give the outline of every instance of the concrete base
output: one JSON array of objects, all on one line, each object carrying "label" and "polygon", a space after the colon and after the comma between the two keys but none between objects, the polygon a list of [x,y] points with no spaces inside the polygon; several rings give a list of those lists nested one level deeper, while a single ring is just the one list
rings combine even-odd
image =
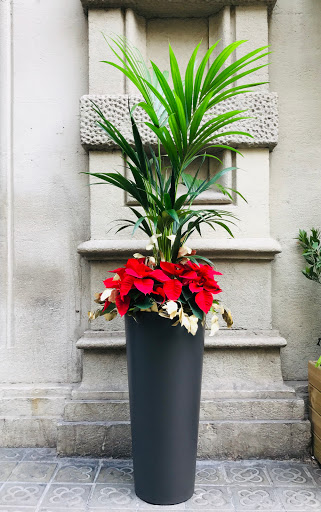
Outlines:
[{"label": "concrete base", "polygon": [[[223,421],[201,421],[199,431],[198,457],[220,459],[233,458],[276,458],[280,459],[295,458],[304,458],[308,455],[310,446],[310,422],[302,420],[227,420]],[[97,422],[84,422],[61,422],[58,427],[58,439],[57,448],[59,455],[66,456],[76,455],[121,458],[131,457],[131,444],[130,425],[129,421]]]},{"label": "concrete base", "polygon": [[[221,331],[215,338],[206,338],[205,344],[203,385],[201,406],[198,456],[202,458],[243,458],[254,457],[277,458],[303,458],[308,455],[310,444],[310,423],[305,420],[304,401],[296,395],[295,390],[283,383],[280,362],[280,349],[286,342],[274,331],[247,332],[233,331]],[[66,401],[63,421],[59,422],[57,446],[59,455],[92,455],[118,458],[131,457],[131,440],[127,380],[127,372],[124,333],[113,333],[88,331],[78,343],[78,348],[83,349],[83,378],[81,384],[72,390],[72,399]]]},{"label": "concrete base", "polygon": [[57,423],[62,417],[66,400],[70,398],[71,394],[71,386],[47,385],[38,386],[28,385],[12,385],[0,387],[0,447],[56,447],[57,439]]}]

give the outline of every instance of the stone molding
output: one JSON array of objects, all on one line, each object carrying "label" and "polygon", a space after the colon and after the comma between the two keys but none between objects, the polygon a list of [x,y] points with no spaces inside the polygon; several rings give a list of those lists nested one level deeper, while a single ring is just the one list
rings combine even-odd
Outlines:
[{"label": "stone molding", "polygon": [[[286,340],[279,335],[278,331],[270,330],[272,331],[247,331],[229,330],[223,329],[217,333],[213,338],[206,334],[205,339],[205,349],[226,348],[232,349],[245,348],[280,348],[287,345]],[[111,332],[103,331],[91,331],[89,330],[85,332],[83,337],[79,339],[76,345],[78,349],[93,350],[110,350],[125,349],[126,344],[124,331]]]},{"label": "stone molding", "polygon": [[[236,147],[267,147],[271,149],[278,143],[278,105],[276,93],[263,91],[254,93],[247,93],[228,99],[214,107],[210,111],[214,116],[233,110],[247,110],[246,114],[253,118],[231,124],[231,129],[238,131],[246,131],[252,135],[254,139],[240,135],[233,135],[215,139],[216,144],[226,144]],[[80,100],[80,126],[81,144],[88,150],[107,150],[117,147],[108,137],[101,127],[97,124],[98,116],[92,108],[92,101],[101,109],[107,119],[117,127],[130,144],[134,144],[129,116],[128,107],[141,101],[141,96],[121,94],[119,95],[83,95]],[[143,122],[148,120],[148,116],[141,108],[137,108],[135,118],[139,125],[140,132],[144,145],[157,146],[156,136]]]},{"label": "stone molding", "polygon": [[63,418],[64,409],[66,401],[71,398],[73,384],[41,383],[25,384],[21,383],[0,384],[0,446],[22,446],[55,447],[57,442],[57,422]]},{"label": "stone molding", "polygon": [[186,0],[162,0],[158,2],[150,0],[81,0],[86,13],[89,8],[99,8],[103,9],[116,8],[120,8],[125,9],[130,8],[147,18],[164,17],[192,17],[209,16],[219,12],[224,6],[245,6],[258,5],[267,6],[270,13],[273,9],[277,0]]},{"label": "stone molding", "polygon": [[[193,249],[197,250],[197,253],[203,256],[214,259],[251,260],[273,260],[275,255],[281,252],[281,246],[277,241],[271,238],[240,238],[238,239],[196,239],[192,241]],[[114,260],[125,260],[132,256],[136,252],[140,252],[145,253],[146,240],[137,240],[129,239],[127,240],[91,240],[84,242],[78,246],[78,253],[90,261],[94,260],[99,261]]]}]

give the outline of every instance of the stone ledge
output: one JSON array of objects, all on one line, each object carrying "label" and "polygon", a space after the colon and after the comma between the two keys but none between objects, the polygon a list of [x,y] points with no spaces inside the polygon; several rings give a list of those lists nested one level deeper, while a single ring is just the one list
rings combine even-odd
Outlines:
[{"label": "stone ledge", "polygon": [[[240,238],[238,239],[193,239],[192,245],[199,255],[216,260],[220,259],[245,260],[273,260],[274,256],[281,252],[281,246],[277,241],[271,238]],[[137,240],[129,239],[127,240],[91,240],[84,242],[78,246],[78,253],[90,261],[95,260],[101,261],[112,260],[126,260],[131,257],[136,252],[140,252],[145,253],[146,240]]]},{"label": "stone ledge", "polygon": [[0,399],[32,399],[36,400],[38,399],[65,398],[69,398],[71,394],[72,389],[72,385],[58,384],[11,384],[10,385],[6,384],[0,384]]},{"label": "stone ledge", "polygon": [[[268,399],[264,399],[250,398],[246,399],[237,397],[238,398],[222,398],[202,399],[200,409],[200,421],[225,420],[293,420],[295,419],[300,420],[304,419],[304,404],[302,400],[296,398]],[[91,422],[104,421],[108,418],[108,421],[129,421],[130,417],[129,408],[129,399],[125,400],[71,400],[66,402],[64,413],[64,421],[79,422],[87,421]]]},{"label": "stone ledge", "polygon": [[[249,331],[227,330],[221,330],[213,337],[205,336],[205,349],[226,348],[265,348],[278,348],[286,346],[287,342],[284,338],[280,337],[277,331]],[[84,336],[78,340],[76,345],[78,349],[93,350],[124,350],[126,345],[125,334],[123,331],[116,332],[96,331],[85,331]]]},{"label": "stone ledge", "polygon": [[146,17],[193,17],[208,16],[217,13],[225,6],[229,6],[266,5],[270,13],[275,6],[276,0],[197,0],[163,0],[156,2],[149,0],[81,0],[86,13],[89,8],[99,8],[103,9],[114,8],[123,8],[121,9],[131,8],[138,13]]},{"label": "stone ledge", "polygon": [[[268,92],[258,92],[254,93],[248,93],[228,99],[212,108],[208,117],[234,110],[247,110],[247,114],[253,118],[231,124],[231,129],[238,131],[246,131],[253,135],[253,139],[240,135],[233,135],[215,139],[216,144],[227,144],[234,147],[267,147],[272,149],[277,143],[278,135],[278,115],[277,94]],[[128,104],[133,105],[141,101],[141,97],[137,95],[85,95],[80,98],[80,129],[81,143],[87,150],[108,150],[116,147],[114,143],[96,122],[99,118],[92,108],[92,101],[101,109],[107,119],[117,127],[130,144],[134,144],[128,110]],[[148,118],[147,114],[139,107],[136,111],[135,118],[138,123],[143,143],[148,146],[157,146],[156,136],[144,123]]]},{"label": "stone ledge", "polygon": [[[236,389],[229,388],[210,390],[202,390],[202,400],[208,400],[229,399],[237,395],[238,399],[255,400],[259,400],[286,399],[295,398],[295,391],[282,384],[270,384],[269,388],[261,389]],[[86,387],[79,386],[74,388],[72,395],[72,400],[84,401],[93,400],[128,400],[129,396],[128,391],[110,391],[103,389],[84,388]]]}]

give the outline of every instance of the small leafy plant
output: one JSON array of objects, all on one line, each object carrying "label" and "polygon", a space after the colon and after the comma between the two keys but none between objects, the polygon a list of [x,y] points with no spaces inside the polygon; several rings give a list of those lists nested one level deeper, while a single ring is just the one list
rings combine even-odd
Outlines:
[{"label": "small leafy plant", "polygon": [[301,247],[303,248],[303,256],[307,262],[307,266],[302,272],[308,279],[316,282],[321,284],[321,248],[320,231],[312,227],[310,236],[306,231],[300,229],[298,239]]},{"label": "small leafy plant", "polygon": [[[321,237],[320,230],[312,228],[310,234],[303,230],[299,230],[299,234],[298,238],[300,246],[303,248],[303,257],[305,258],[307,265],[304,270],[302,270],[303,275],[310,280],[321,284]],[[321,356],[316,363],[317,367],[321,366]]]}]

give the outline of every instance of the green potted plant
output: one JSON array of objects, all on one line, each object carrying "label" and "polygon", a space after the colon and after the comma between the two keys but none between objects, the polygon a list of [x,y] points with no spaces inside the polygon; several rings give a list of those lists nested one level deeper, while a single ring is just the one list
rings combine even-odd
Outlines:
[{"label": "green potted plant", "polygon": [[[310,418],[312,426],[313,436],[313,453],[317,460],[321,463],[321,355],[317,362],[309,361],[308,366],[309,393],[310,405]],[[321,238],[319,230],[312,228],[310,234],[303,230],[300,230],[298,239],[300,245],[303,249],[303,255],[307,263],[306,267],[302,272],[308,279],[321,284]]]},{"label": "green potted plant", "polygon": [[[124,266],[113,271],[115,276],[104,281],[105,289],[96,295],[97,310],[88,314],[91,320],[103,315],[109,321],[119,314],[125,318],[135,488],[137,496],[149,503],[167,505],[183,502],[190,498],[194,491],[204,338],[205,318],[208,312],[212,312],[211,335],[218,329],[218,314],[222,315],[228,326],[232,325],[231,314],[216,300],[220,290],[212,263],[188,246],[188,240],[192,234],[202,234],[202,226],[221,227],[232,236],[230,226],[235,218],[232,214],[222,210],[194,208],[193,203],[201,193],[214,186],[229,197],[238,192],[222,186],[219,181],[222,176],[235,168],[224,169],[207,179],[200,179],[200,171],[206,158],[218,159],[217,150],[227,149],[238,153],[237,149],[217,143],[218,138],[235,134],[250,135],[245,132],[233,130],[232,123],[248,118],[242,110],[228,111],[222,114],[215,113],[215,107],[224,100],[249,91],[260,83],[240,84],[240,80],[264,66],[256,62],[268,54],[267,46],[254,50],[228,65],[227,60],[244,41],[235,41],[215,56],[217,43],[210,47],[203,58],[197,64],[198,44],[190,57],[184,76],[180,70],[175,54],[169,45],[170,73],[162,72],[154,62],[147,66],[138,50],[122,37],[116,37],[107,41],[117,60],[106,63],[116,68],[136,86],[141,96],[141,101],[129,110],[134,145],[130,145],[123,135],[104,115],[97,105],[93,105],[100,126],[122,151],[129,177],[115,171],[91,173],[97,179],[122,189],[136,200],[141,208],[130,208],[133,217],[122,220],[118,231],[130,227],[133,233],[140,229],[147,238],[146,255],[136,254]],[[145,124],[156,136],[156,144],[153,148],[144,146],[135,117],[137,108],[146,112]],[[187,172],[194,161],[200,162],[194,177]],[[186,187],[183,194],[179,193],[178,185]]]}]

